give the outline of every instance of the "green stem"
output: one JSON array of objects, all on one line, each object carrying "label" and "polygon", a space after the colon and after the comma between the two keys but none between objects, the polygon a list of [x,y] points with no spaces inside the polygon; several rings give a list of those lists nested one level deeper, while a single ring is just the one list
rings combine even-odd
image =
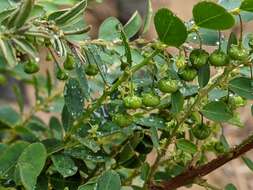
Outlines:
[{"label": "green stem", "polygon": [[82,122],[88,120],[93,112],[99,108],[104,102],[108,96],[114,92],[121,84],[127,80],[128,80],[131,75],[131,73],[134,73],[139,70],[143,67],[149,64],[152,59],[158,54],[162,51],[161,50],[157,50],[159,49],[155,50],[139,64],[135,65],[130,69],[125,70],[123,73],[115,83],[109,88],[110,87],[105,88],[103,94],[97,100],[85,113],[81,118],[76,121],[74,126],[70,129],[70,134],[74,133],[75,131],[79,126]]},{"label": "green stem", "polygon": [[235,66],[231,66],[226,68],[223,73],[216,78],[216,76],[212,78],[214,79],[212,80],[216,79],[216,80],[208,85],[204,88],[199,91],[199,93],[196,98],[194,103],[186,110],[185,114],[183,114],[181,118],[178,118],[178,122],[176,127],[174,128],[170,137],[168,138],[166,143],[164,147],[166,147],[160,151],[157,156],[155,161],[152,167],[151,166],[151,170],[148,182],[149,183],[158,167],[160,164],[160,162],[165,155],[168,147],[171,143],[176,134],[178,129],[185,121],[191,114],[201,103],[202,99],[207,96],[209,92],[219,84],[221,84],[227,80],[227,76],[228,77],[230,72],[236,68]]}]

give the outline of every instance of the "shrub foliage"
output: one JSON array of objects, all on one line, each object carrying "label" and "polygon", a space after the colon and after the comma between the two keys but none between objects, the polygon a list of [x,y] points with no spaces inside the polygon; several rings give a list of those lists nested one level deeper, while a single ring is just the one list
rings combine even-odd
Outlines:
[{"label": "shrub foliage", "polygon": [[[124,26],[117,18],[109,17],[100,26],[97,39],[93,39],[88,35],[91,27],[84,19],[83,14],[87,8],[92,9],[94,2],[83,0],[79,1],[67,0],[62,1],[32,0],[15,1],[2,0],[0,10],[0,82],[2,86],[10,86],[7,79],[11,77],[34,88],[34,99],[30,106],[26,105],[22,90],[18,85],[12,85],[17,104],[16,109],[8,105],[1,105],[0,113],[0,190],[20,189],[33,190],[45,190],[49,189],[62,190],[170,190],[187,185],[197,184],[208,189],[218,189],[206,181],[203,177],[228,162],[241,156],[253,148],[253,135],[249,136],[236,146],[231,146],[226,139],[225,128],[234,126],[244,128],[238,108],[243,107],[249,109],[249,100],[253,99],[252,61],[253,33],[243,34],[243,23],[253,19],[253,0],[240,1],[222,0],[217,3],[209,1],[201,1],[193,7],[193,20],[184,22],[168,9],[163,7],[153,14],[151,0],[147,0],[147,14],[143,19],[137,11]],[[154,40],[146,40],[144,36],[153,21],[158,37]],[[224,31],[230,29],[239,25],[240,34],[231,33],[227,38]],[[243,160],[249,168],[253,170],[253,162],[244,155]],[[235,185],[229,184],[224,189],[236,189]],[[153,155],[153,162],[148,162],[147,155]],[[41,112],[46,113],[48,120],[42,119]],[[212,46],[212,52],[206,50],[206,46]],[[211,154],[216,157],[213,161],[207,155]],[[176,53],[169,53],[173,47]],[[60,9],[63,5],[70,8]]]}]

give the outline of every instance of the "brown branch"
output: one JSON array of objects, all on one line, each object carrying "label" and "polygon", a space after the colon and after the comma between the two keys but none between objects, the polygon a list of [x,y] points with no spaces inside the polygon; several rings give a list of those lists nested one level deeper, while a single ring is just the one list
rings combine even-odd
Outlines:
[{"label": "brown branch", "polygon": [[232,149],[228,152],[220,156],[204,165],[196,167],[190,168],[181,174],[175,177],[168,181],[162,182],[162,184],[158,186],[156,185],[150,185],[150,190],[172,190],[189,184],[193,182],[194,182],[195,179],[203,177],[208,174],[232,160],[237,158],[247,152],[253,149],[253,135],[251,135],[239,145]]}]

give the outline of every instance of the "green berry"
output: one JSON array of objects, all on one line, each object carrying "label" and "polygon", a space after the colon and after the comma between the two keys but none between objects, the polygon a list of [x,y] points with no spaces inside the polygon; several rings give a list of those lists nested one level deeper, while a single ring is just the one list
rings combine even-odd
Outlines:
[{"label": "green berry", "polygon": [[158,87],[161,92],[168,93],[173,93],[175,92],[179,89],[178,82],[177,80],[170,79],[164,78],[160,80],[159,79],[158,86]]},{"label": "green berry", "polygon": [[214,66],[224,66],[229,64],[229,56],[224,52],[220,50],[216,50],[210,55],[209,60],[210,64]]},{"label": "green berry", "polygon": [[135,96],[129,96],[125,97],[123,101],[124,101],[124,104],[126,108],[135,109],[140,108],[142,105],[142,99],[140,97],[133,95]]},{"label": "green berry", "polygon": [[133,121],[132,116],[129,116],[131,115],[124,113],[126,114],[122,114],[118,113],[119,114],[115,114],[112,119],[114,123],[121,127],[125,127],[129,126],[132,122]]},{"label": "green berry", "polygon": [[203,140],[209,137],[211,133],[211,129],[207,126],[204,124],[200,124],[196,125],[192,130],[192,134],[193,132],[194,137],[200,140]]},{"label": "green berry", "polygon": [[228,55],[232,58],[231,59],[239,61],[247,61],[249,56],[249,51],[241,46],[240,45],[236,45],[235,44],[231,45],[231,46],[228,53],[230,54]]},{"label": "green berry", "polygon": [[68,78],[68,74],[64,71],[62,69],[58,69],[56,75],[57,79],[60,80],[67,80]]},{"label": "green berry", "polygon": [[154,94],[155,93],[146,93],[142,95],[142,101],[143,105],[147,106],[148,107],[155,107],[159,105],[160,103],[160,98],[159,96]]},{"label": "green berry", "polygon": [[190,54],[189,58],[191,62],[193,67],[197,68],[197,69],[205,65],[206,63],[207,65],[209,55],[208,52],[204,51],[206,50],[200,49],[194,49]]},{"label": "green berry", "polygon": [[30,60],[24,64],[24,72],[28,74],[33,74],[38,72],[40,68],[38,63],[37,62],[33,60]]},{"label": "green berry", "polygon": [[178,69],[182,69],[186,67],[186,61],[184,56],[179,56],[176,61],[176,65]]},{"label": "green berry", "polygon": [[97,65],[93,64],[87,64],[85,67],[85,73],[89,76],[96,76],[97,75],[99,71]]},{"label": "green berry", "polygon": [[187,67],[184,69],[179,70],[178,74],[182,80],[183,79],[185,81],[192,81],[196,78],[197,74],[197,70],[191,67]]},{"label": "green berry", "polygon": [[230,105],[231,105],[235,108],[237,108],[245,106],[247,102],[245,99],[240,96],[231,96],[233,97],[229,97],[229,101]]},{"label": "green berry", "polygon": [[64,69],[69,70],[73,70],[75,67],[75,60],[73,56],[74,55],[69,54],[68,53],[65,61],[64,64]]},{"label": "green berry", "polygon": [[219,153],[225,153],[226,151],[226,149],[222,143],[223,142],[218,141],[220,142],[216,142],[214,146],[215,150]]}]

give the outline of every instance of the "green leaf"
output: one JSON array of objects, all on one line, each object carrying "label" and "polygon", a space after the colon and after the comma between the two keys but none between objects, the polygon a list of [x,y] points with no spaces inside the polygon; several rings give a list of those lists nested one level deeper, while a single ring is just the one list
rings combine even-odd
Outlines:
[{"label": "green leaf", "polygon": [[158,135],[157,128],[156,128],[153,126],[152,125],[150,131],[151,129],[151,139],[154,145],[154,147],[158,149],[159,147],[159,139]]},{"label": "green leaf", "polygon": [[168,45],[178,47],[180,46],[186,41],[187,37],[187,30],[183,22],[170,11],[170,10],[164,8],[159,10],[158,11],[155,15],[154,21],[156,30],[158,34],[160,41]]},{"label": "green leaf", "polygon": [[[217,46],[217,42],[219,41],[219,35],[218,31],[217,31],[203,28],[199,28],[198,32],[201,38],[202,42],[202,44],[207,45],[213,46]],[[188,36],[188,41],[198,44],[199,44],[199,39],[196,33],[197,32],[191,32]]]},{"label": "green leaf", "polygon": [[11,145],[2,152],[0,156],[0,174],[1,178],[10,178],[14,170],[14,168],[18,159],[20,155],[23,151],[29,144],[29,143],[22,141],[18,141]]},{"label": "green leaf", "polygon": [[230,147],[228,142],[225,136],[223,135],[222,136],[221,134],[220,141],[223,145],[225,147],[226,151],[229,151]]},{"label": "green leaf", "polygon": [[80,62],[80,61],[76,56],[75,59],[77,64],[75,64],[76,66],[75,71],[76,69],[77,79],[79,81],[80,87],[81,87],[83,92],[86,99],[89,99],[90,95],[90,89],[87,78],[85,72],[84,68]]},{"label": "green leaf", "polygon": [[237,190],[237,188],[232,184],[227,184],[225,188],[225,190]]},{"label": "green leaf", "polygon": [[46,87],[48,96],[52,95],[51,94],[52,89],[53,87],[52,80],[49,70],[47,70],[46,73]]},{"label": "green leaf", "polygon": [[84,96],[81,86],[80,88],[80,84],[77,79],[71,78],[70,78],[66,84],[65,86],[64,93],[65,104],[69,112],[73,118],[76,118],[82,115],[84,110]]},{"label": "green leaf", "polygon": [[74,121],[74,120],[69,111],[66,105],[65,104],[62,110],[61,116],[63,127],[65,131],[68,131],[70,127]]},{"label": "green leaf", "polygon": [[232,113],[226,104],[221,101],[217,101],[215,102],[211,102],[204,106],[201,112],[207,118],[211,120],[219,122],[223,122],[227,121],[233,117],[233,115]]},{"label": "green leaf", "polygon": [[33,0],[24,0],[20,3],[22,4],[19,6],[17,14],[12,15],[14,18],[13,26],[16,28],[19,28],[23,26],[29,17],[30,14],[32,10],[34,4]]},{"label": "green leaf", "polygon": [[118,157],[117,162],[121,164],[129,160],[136,154],[133,148],[130,143],[128,143],[123,147],[122,148],[122,149]]},{"label": "green leaf", "polygon": [[238,42],[237,41],[237,37],[235,33],[233,32],[231,32],[228,40],[227,49],[227,53],[228,53],[230,49],[233,44],[237,44]]},{"label": "green leaf", "polygon": [[49,124],[51,131],[52,135],[55,139],[62,140],[63,138],[63,129],[61,124],[59,120],[55,117],[51,117],[49,123]]},{"label": "green leaf", "polygon": [[147,127],[153,127],[163,129],[165,127],[165,123],[164,119],[163,119],[159,117],[150,116],[150,117],[143,118],[139,118],[135,120],[135,123],[139,125],[141,125]]},{"label": "green leaf", "polygon": [[120,190],[121,188],[121,183],[120,176],[117,174],[118,173],[112,170],[110,170],[105,172],[104,172],[102,176],[98,179],[97,188],[96,190]]},{"label": "green leaf", "polygon": [[20,88],[18,85],[14,84],[13,87],[13,91],[15,95],[19,108],[19,109],[22,114],[24,107],[24,98]]},{"label": "green leaf", "polygon": [[244,156],[242,158],[244,162],[248,167],[252,172],[253,170],[253,164],[252,160]]},{"label": "green leaf", "polygon": [[207,64],[203,66],[198,70],[198,81],[199,85],[201,88],[205,87],[208,83],[210,79],[210,66]]},{"label": "green leaf", "polygon": [[131,38],[132,37],[136,34],[137,34],[140,29],[142,25],[142,20],[140,15],[137,10],[125,25],[124,27],[124,31],[127,37],[127,38]]},{"label": "green leaf", "polygon": [[253,12],[253,1],[251,0],[246,0],[242,1],[242,2],[240,6],[240,9],[245,11],[252,12]]},{"label": "green leaf", "polygon": [[10,44],[9,41],[2,40],[0,37],[0,51],[2,55],[10,66],[13,67],[17,64],[16,56],[15,55],[14,50]]},{"label": "green leaf", "polygon": [[99,38],[102,39],[110,41],[113,40],[120,40],[120,34],[118,30],[118,25],[120,25],[121,24],[117,18],[114,17],[110,17],[106,19],[101,25],[99,29]]},{"label": "green leaf", "polygon": [[83,0],[77,4],[61,15],[54,20],[57,25],[64,25],[68,24],[74,20],[82,14],[83,14],[84,11],[87,5],[87,0]]},{"label": "green leaf", "polygon": [[146,14],[144,20],[143,28],[142,33],[143,34],[147,33],[149,29],[151,24],[152,18],[153,13],[152,4],[151,0],[147,0],[146,4],[147,2]]},{"label": "green leaf", "polygon": [[150,173],[150,165],[146,162],[142,165],[141,170],[141,179],[145,181],[147,181],[148,178]]},{"label": "green leaf", "polygon": [[247,99],[253,99],[253,91],[252,80],[249,78],[239,77],[234,79],[229,82],[229,86],[230,90],[239,95],[240,96],[241,96]]},{"label": "green leaf", "polygon": [[178,113],[181,111],[182,111],[184,103],[184,98],[181,92],[179,91],[176,92],[171,95],[171,96],[172,112],[177,114]]},{"label": "green leaf", "polygon": [[226,9],[219,5],[215,3],[206,1],[204,1],[195,5],[193,9],[193,14],[194,20],[197,26],[209,29],[220,30],[225,30],[230,28],[234,26],[235,22],[234,18]]},{"label": "green leaf", "polygon": [[46,161],[47,155],[46,149],[43,144],[39,143],[33,143],[26,147],[20,156],[18,160],[17,166],[17,170],[20,176],[21,181],[26,190],[32,190],[34,189],[37,182],[37,178],[41,172],[44,167]]},{"label": "green leaf", "polygon": [[89,184],[85,184],[78,187],[78,190],[94,190],[96,186],[96,183],[87,183]]},{"label": "green leaf", "polygon": [[185,139],[178,139],[176,143],[176,147],[179,149],[180,149],[185,152],[192,154],[195,154],[197,151],[197,146],[191,142]]},{"label": "green leaf", "polygon": [[12,108],[8,106],[2,106],[4,107],[0,107],[0,123],[1,123],[7,126],[8,127],[15,127],[21,120],[21,116]]},{"label": "green leaf", "polygon": [[122,29],[121,32],[121,36],[123,43],[123,44],[125,48],[125,55],[127,59],[127,64],[128,62],[129,66],[132,66],[132,59],[131,50],[129,44],[129,42],[124,31]]},{"label": "green leaf", "polygon": [[55,167],[55,168],[64,178],[75,175],[78,169],[73,160],[69,156],[62,154],[55,154],[57,155],[52,155],[51,158]]},{"label": "green leaf", "polygon": [[17,46],[26,53],[33,57],[34,59],[38,59],[38,54],[36,50],[33,46],[34,45],[30,44],[27,40],[22,39],[12,38],[12,39]]}]

